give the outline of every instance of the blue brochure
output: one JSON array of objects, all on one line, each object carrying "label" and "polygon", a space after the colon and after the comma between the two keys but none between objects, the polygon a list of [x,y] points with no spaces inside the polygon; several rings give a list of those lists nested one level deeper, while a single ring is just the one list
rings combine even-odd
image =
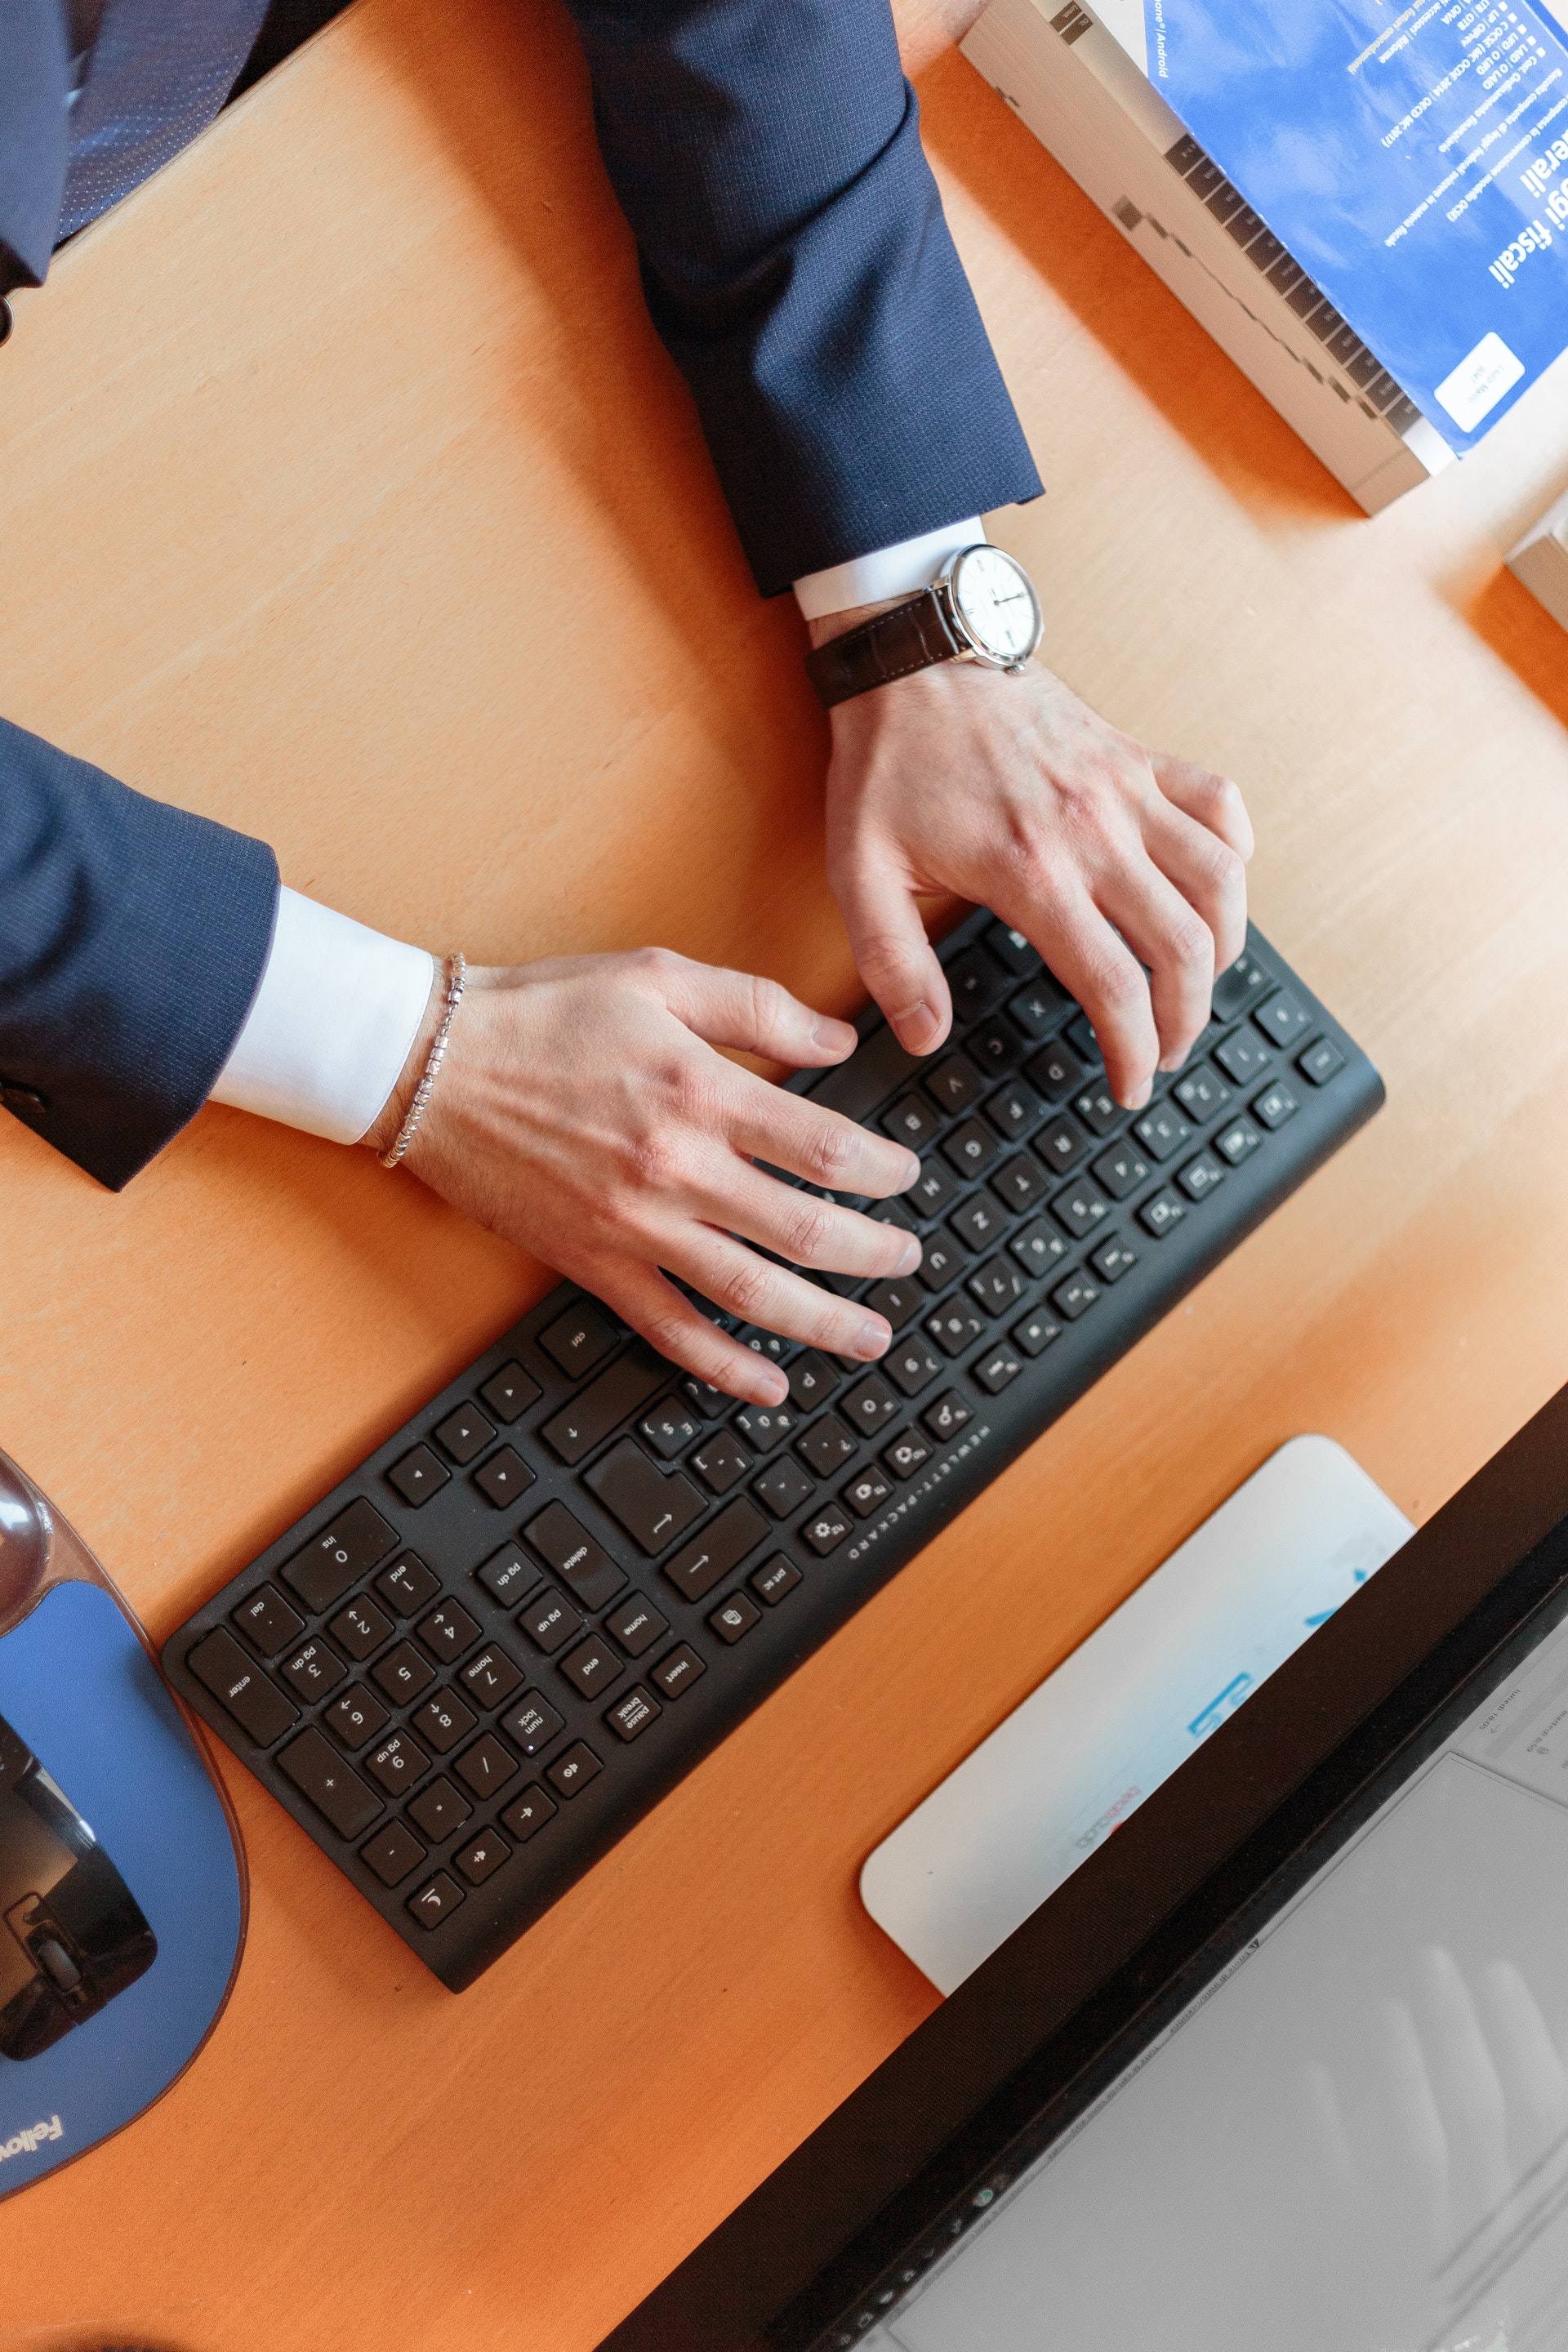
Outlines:
[{"label": "blue brochure", "polygon": [[1148,78],[1192,133],[1458,453],[1468,449],[1568,344],[1568,39],[1527,0],[1144,0]]}]

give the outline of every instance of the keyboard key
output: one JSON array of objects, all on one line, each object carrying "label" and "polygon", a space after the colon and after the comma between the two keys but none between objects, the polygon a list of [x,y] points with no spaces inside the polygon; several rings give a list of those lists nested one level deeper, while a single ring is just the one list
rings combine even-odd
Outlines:
[{"label": "keyboard key", "polygon": [[1318,1040],[1297,1057],[1297,1066],[1315,1086],[1323,1086],[1344,1066],[1344,1056],[1331,1040],[1325,1037]]},{"label": "keyboard key", "polygon": [[[753,1325],[746,1325],[733,1333],[737,1342],[752,1351],[782,1365],[794,1351],[796,1343]],[[831,1194],[815,1186],[805,1186],[804,1190],[827,1202],[841,1197],[857,1206],[860,1205],[858,1196]]]},{"label": "keyboard key", "polygon": [[1203,1199],[1224,1181],[1226,1171],[1209,1151],[1204,1151],[1178,1171],[1177,1181],[1189,1199],[1195,1202]]},{"label": "keyboard key", "polygon": [[303,1703],[310,1704],[321,1697],[345,1679],[346,1670],[342,1662],[323,1641],[314,1641],[305,1644],[279,1665],[279,1671]]},{"label": "keyboard key", "polygon": [[640,1340],[543,1425],[541,1433],[563,1463],[574,1466],[624,1420],[643,1408],[669,1376],[669,1365]]},{"label": "keyboard key", "polygon": [[270,1584],[263,1584],[231,1612],[231,1620],[242,1631],[254,1648],[265,1658],[272,1658],[305,1633],[305,1622]]},{"label": "keyboard key", "polygon": [[1296,1096],[1283,1078],[1276,1081],[1263,1093],[1253,1099],[1250,1109],[1268,1130],[1276,1130],[1286,1123],[1297,1111],[1300,1106]]},{"label": "keyboard key", "polygon": [[1174,1097],[1192,1119],[1200,1125],[1217,1116],[1231,1098],[1230,1090],[1210,1065],[1201,1064],[1179,1078],[1173,1090]]},{"label": "keyboard key", "polygon": [[[886,1279],[874,1285],[863,1297],[866,1306],[887,1319],[895,1334],[919,1313],[925,1301],[925,1295],[914,1276]],[[814,1402],[826,1397],[827,1391],[825,1387]]]},{"label": "keyboard key", "polygon": [[991,1247],[1005,1230],[1006,1220],[997,1202],[986,1194],[980,1194],[964,1203],[949,1221],[951,1228],[971,1250],[983,1251]]},{"label": "keyboard key", "polygon": [[1060,1112],[1049,1120],[1035,1139],[1033,1148],[1048,1170],[1058,1175],[1071,1170],[1089,1149],[1090,1138],[1071,1113]]},{"label": "keyboard key", "polygon": [[904,1097],[882,1116],[881,1124],[888,1134],[917,1151],[935,1137],[941,1122],[931,1107],[912,1094]]},{"label": "keyboard key", "polygon": [[531,1693],[517,1702],[501,1719],[501,1728],[527,1758],[539,1754],[564,1727],[564,1717],[537,1693]]},{"label": "keyboard key", "polygon": [[1042,1219],[1037,1219],[1009,1241],[1008,1247],[1029,1276],[1038,1280],[1065,1262],[1068,1255],[1068,1244]]},{"label": "keyboard key", "polygon": [[861,1379],[840,1401],[837,1410],[848,1426],[858,1432],[862,1438],[873,1437],[888,1424],[900,1409],[898,1398],[878,1373],[873,1372]]},{"label": "keyboard key", "polygon": [[801,1416],[792,1405],[767,1408],[745,1404],[732,1414],[731,1424],[756,1454],[765,1454],[793,1434],[799,1426]]},{"label": "keyboard key", "polygon": [[916,1475],[931,1459],[932,1448],[929,1441],[913,1429],[905,1431],[881,1450],[879,1460],[897,1480],[904,1481]]},{"label": "keyboard key", "polygon": [[1016,1082],[998,1089],[988,1097],[984,1107],[984,1116],[1005,1140],[1016,1141],[1033,1127],[1043,1113],[1044,1104],[1030,1087]]},{"label": "keyboard key", "polygon": [[762,1541],[768,1532],[767,1522],[752,1502],[738,1497],[724,1507],[705,1530],[664,1564],[661,1573],[687,1601],[697,1601]]},{"label": "keyboard key", "polygon": [[963,1053],[953,1053],[928,1073],[923,1081],[925,1090],[941,1111],[952,1115],[969,1109],[980,1097],[984,1083],[974,1066]]},{"label": "keyboard key", "polygon": [[1077,1182],[1054,1197],[1051,1204],[1052,1213],[1074,1240],[1087,1238],[1107,1222],[1110,1213],[1110,1205],[1089,1177],[1080,1177]]},{"label": "keyboard key", "polygon": [[361,1858],[384,1885],[392,1887],[403,1882],[426,1858],[427,1849],[401,1822],[392,1822],[361,1849]]},{"label": "keyboard key", "polygon": [[747,1593],[738,1591],[708,1614],[707,1622],[718,1638],[729,1645],[733,1645],[762,1621],[762,1612]]},{"label": "keyboard key", "polygon": [[680,1698],[706,1671],[705,1664],[689,1644],[682,1643],[667,1654],[652,1671],[650,1677],[666,1699]]},{"label": "keyboard key", "polygon": [[603,1770],[599,1758],[584,1743],[578,1740],[547,1769],[547,1777],[560,1794],[569,1799],[574,1797]]},{"label": "keyboard key", "polygon": [[460,1685],[471,1702],[479,1708],[491,1709],[503,1706],[521,1685],[524,1678],[521,1671],[505,1653],[492,1645],[486,1648],[461,1671]]},{"label": "keyboard key", "polygon": [[220,1630],[209,1634],[188,1652],[185,1662],[191,1672],[258,1746],[268,1746],[299,1719],[299,1709],[279,1690],[226,1632]]},{"label": "keyboard key", "polygon": [[441,1590],[439,1580],[416,1554],[405,1553],[375,1579],[375,1589],[383,1600],[398,1616],[406,1618],[415,1614]]},{"label": "keyboard key", "polygon": [[450,1664],[465,1654],[480,1637],[481,1628],[466,1610],[455,1601],[446,1601],[422,1620],[416,1629],[417,1639],[438,1664]]},{"label": "keyboard key", "polygon": [[518,1618],[519,1626],[546,1655],[552,1655],[582,1629],[583,1621],[557,1591],[547,1586],[528,1600]]},{"label": "keyboard key", "polygon": [[927,1319],[924,1329],[947,1358],[956,1358],[984,1335],[985,1320],[967,1300],[961,1297],[952,1300]]},{"label": "keyboard key", "polygon": [[624,1742],[630,1744],[657,1719],[663,1710],[647,1689],[640,1685],[633,1687],[605,1713],[604,1721]]},{"label": "keyboard key", "polygon": [[808,1501],[814,1490],[813,1482],[797,1462],[786,1455],[754,1481],[751,1491],[775,1518],[783,1519]]},{"label": "keyboard key", "polygon": [[714,1494],[723,1494],[743,1477],[752,1465],[752,1458],[731,1435],[721,1432],[709,1441],[690,1457],[690,1465]]},{"label": "keyboard key", "polygon": [[1261,1134],[1249,1119],[1242,1116],[1233,1120],[1215,1140],[1215,1149],[1232,1167],[1238,1166],[1261,1145],[1263,1139]]},{"label": "keyboard key", "polygon": [[837,1503],[829,1503],[803,1526],[801,1532],[806,1541],[819,1557],[826,1557],[849,1534],[852,1522],[845,1509]]},{"label": "keyboard key", "polygon": [[929,1293],[939,1293],[946,1289],[968,1262],[969,1251],[943,1230],[931,1236],[925,1244],[921,1264],[918,1271],[920,1280]]},{"label": "keyboard key", "polygon": [[1247,1030],[1238,1030],[1215,1048],[1215,1058],[1231,1079],[1238,1086],[1245,1086],[1258,1077],[1271,1064],[1272,1056],[1268,1049],[1256,1034]]},{"label": "keyboard key", "polygon": [[468,1789],[482,1801],[501,1789],[515,1777],[520,1768],[516,1759],[506,1747],[493,1734],[486,1733],[457,1760],[455,1770]]},{"label": "keyboard key", "polygon": [[1093,1164],[1092,1173],[1108,1194],[1115,1201],[1124,1200],[1146,1180],[1151,1171],[1151,1165],[1130,1140],[1125,1140],[1101,1153]]},{"label": "keyboard key", "polygon": [[516,1361],[508,1361],[479,1388],[479,1395],[490,1412],[503,1424],[510,1424],[543,1393],[539,1385]]},{"label": "keyboard key", "polygon": [[969,1118],[945,1139],[941,1149],[952,1166],[965,1179],[980,1176],[994,1159],[999,1147],[995,1136],[978,1118]]},{"label": "keyboard key", "polygon": [[1016,1263],[1007,1256],[996,1255],[969,1276],[967,1286],[975,1302],[987,1316],[997,1317],[1005,1313],[1021,1299],[1027,1286],[1026,1276]]},{"label": "keyboard key", "polygon": [[858,1451],[858,1440],[834,1413],[827,1413],[796,1440],[795,1452],[820,1478],[828,1478]]},{"label": "keyboard key", "polygon": [[623,1663],[602,1634],[595,1633],[557,1661],[557,1669],[586,1696],[593,1698],[609,1688],[624,1670]]},{"label": "keyboard key", "polygon": [[954,958],[945,970],[957,1023],[965,1024],[980,1019],[991,1012],[1008,984],[1008,974],[984,947],[976,943]]},{"label": "keyboard key", "polygon": [[381,1735],[391,1719],[388,1710],[362,1685],[353,1685],[328,1707],[321,1721],[353,1753]]},{"label": "keyboard key", "polygon": [[1052,1295],[1052,1304],[1064,1321],[1074,1321],[1095,1303],[1100,1294],[1098,1288],[1080,1269],[1056,1288]]},{"label": "keyboard key", "polygon": [[1111,1236],[1092,1253],[1089,1263],[1094,1272],[1108,1285],[1113,1284],[1138,1264],[1138,1253],[1121,1236]]},{"label": "keyboard key", "polygon": [[422,1444],[413,1449],[387,1470],[386,1477],[407,1505],[418,1508],[450,1480],[451,1474],[428,1446]]},{"label": "keyboard key", "polygon": [[1279,989],[1252,1009],[1252,1018],[1258,1030],[1278,1047],[1287,1049],[1295,1045],[1309,1024],[1308,1014],[1288,990]]},{"label": "keyboard key", "polygon": [[440,1871],[423,1887],[408,1899],[406,1906],[422,1927],[432,1930],[451,1915],[465,1898],[463,1891],[445,1871]]},{"label": "keyboard key", "polygon": [[503,1546],[479,1567],[476,1573],[480,1585],[502,1606],[509,1607],[519,1601],[540,1580],[539,1565],[514,1542]]},{"label": "keyboard key", "polygon": [[1233,965],[1215,978],[1211,1003],[1215,1019],[1228,1023],[1242,1013],[1250,1003],[1260,1002],[1271,984],[1271,977],[1250,952],[1245,952]]},{"label": "keyboard key", "polygon": [[440,1843],[457,1832],[472,1816],[474,1807],[450,1780],[440,1775],[408,1805],[409,1814],[433,1843]]},{"label": "keyboard key", "polygon": [[942,1213],[957,1196],[958,1185],[952,1174],[935,1158],[921,1162],[920,1175],[915,1184],[904,1197],[910,1207],[922,1218],[931,1219]]},{"label": "keyboard key", "polygon": [[1180,1223],[1187,1213],[1186,1203],[1167,1185],[1143,1204],[1138,1212],[1139,1219],[1146,1230],[1156,1238],[1162,1238]]},{"label": "keyboard key", "polygon": [[277,1765],[342,1838],[357,1837],[384,1809],[382,1800],[342,1759],[318,1729],[309,1727],[278,1752]]},{"label": "keyboard key", "polygon": [[705,1496],[679,1472],[664,1472],[628,1437],[618,1444],[586,1474],[584,1483],[647,1554],[656,1556],[701,1517],[706,1506]]},{"label": "keyboard key", "polygon": [[910,1078],[923,1067],[923,1057],[907,1055],[890,1028],[882,1023],[868,1032],[847,1063],[831,1069],[811,1083],[811,1099],[823,1103],[858,1122],[897,1091],[905,1090]]},{"label": "keyboard key", "polygon": [[451,1460],[460,1466],[468,1466],[495,1437],[495,1429],[473,1405],[459,1407],[437,1424],[433,1433],[437,1443]]},{"label": "keyboard key", "polygon": [[449,1753],[475,1727],[478,1718],[470,1707],[450,1691],[433,1696],[412,1717],[410,1727],[416,1738],[442,1756]]},{"label": "keyboard key", "polygon": [[1007,1001],[1007,1013],[1030,1041],[1040,1041],[1058,1026],[1071,1008],[1072,1001],[1061,992],[1048,975],[1042,971],[1029,985],[1018,991]]},{"label": "keyboard key", "polygon": [[798,1355],[789,1368],[788,1375],[791,1399],[797,1411],[804,1414],[816,1409],[840,1384],[840,1377],[822,1354],[807,1349]]},{"label": "keyboard key", "polygon": [[1017,1033],[1007,1020],[995,1016],[981,1024],[969,1034],[965,1041],[965,1050],[977,1066],[993,1076],[1011,1069],[1018,1058],[1021,1049]]},{"label": "keyboard key", "polygon": [[329,1631],[338,1646],[357,1662],[362,1662],[373,1654],[395,1632],[393,1622],[367,1597],[362,1596],[351,1601],[331,1621]]},{"label": "keyboard key", "polygon": [[535,1483],[536,1475],[511,1445],[500,1446],[473,1475],[472,1483],[496,1509],[507,1509]]},{"label": "keyboard key", "polygon": [[579,1379],[595,1367],[617,1345],[619,1333],[595,1307],[583,1300],[552,1323],[540,1336],[540,1346],[569,1378]]},{"label": "keyboard key", "polygon": [[920,1393],[942,1370],[942,1361],[922,1337],[915,1336],[897,1342],[883,1360],[886,1372],[904,1397],[910,1398]]},{"label": "keyboard key", "polygon": [[1036,1358],[1060,1335],[1062,1325],[1044,1309],[1037,1309],[1013,1327],[1010,1336],[1016,1346],[1028,1357]]},{"label": "keyboard key", "polygon": [[397,1538],[393,1529],[368,1501],[362,1498],[350,1505],[302,1550],[282,1567],[280,1574],[313,1614],[323,1614],[354,1583],[361,1580],[395,1548]]},{"label": "keyboard key", "polygon": [[1127,1114],[1102,1080],[1088,1087],[1075,1097],[1073,1107],[1075,1114],[1096,1138],[1107,1136]]},{"label": "keyboard key", "polygon": [[1006,1210],[1015,1215],[1024,1213],[1043,1196],[1046,1181],[1037,1167],[1028,1159],[1019,1155],[1010,1160],[989,1178],[990,1188]]},{"label": "keyboard key", "polygon": [[1022,1370],[1021,1359],[1009,1348],[1005,1346],[994,1349],[978,1360],[972,1368],[972,1375],[987,1392],[994,1395],[999,1393]]},{"label": "keyboard key", "polygon": [[879,1468],[871,1468],[861,1473],[844,1488],[841,1497],[859,1517],[869,1517],[890,1497],[893,1490],[889,1477]]},{"label": "keyboard key", "polygon": [[958,1433],[973,1416],[972,1409],[955,1391],[948,1391],[921,1414],[922,1425],[937,1441],[943,1442]]},{"label": "keyboard key", "polygon": [[1065,1039],[1058,1038],[1030,1057],[1025,1066],[1025,1075],[1048,1103],[1058,1105],[1082,1089],[1089,1073]]},{"label": "keyboard key", "polygon": [[372,1682],[378,1684],[395,1707],[405,1707],[435,1681],[435,1669],[423,1660],[410,1642],[400,1642],[396,1649],[391,1649],[372,1666]]},{"label": "keyboard key", "polygon": [[1037,966],[1039,960],[1037,954],[1023,933],[1005,925],[997,919],[987,926],[984,936],[988,947],[1010,972],[1017,976],[1026,974]]},{"label": "keyboard key", "polygon": [[1102,1066],[1103,1059],[1099,1042],[1088,1015],[1080,1011],[1068,1022],[1065,1034],[1068,1040],[1079,1058],[1085,1072],[1091,1074]]},{"label": "keyboard key", "polygon": [[557,1814],[559,1808],[539,1783],[531,1783],[501,1811],[500,1822],[519,1843],[525,1843]]},{"label": "keyboard key", "polygon": [[911,1234],[918,1232],[917,1221],[900,1199],[895,1198],[872,1203],[866,1212],[872,1221],[889,1225]]},{"label": "keyboard key", "polygon": [[367,1760],[366,1769],[389,1793],[396,1797],[414,1785],[429,1768],[430,1759],[407,1733],[395,1732],[372,1752]]},{"label": "keyboard key", "polygon": [[640,1657],[668,1629],[668,1622],[650,1602],[638,1594],[633,1593],[621,1601],[605,1621],[605,1628],[624,1652],[632,1658]]},{"label": "keyboard key", "polygon": [[768,1606],[775,1606],[803,1580],[801,1570],[782,1555],[776,1555],[750,1575],[748,1581],[751,1587]]},{"label": "keyboard key", "polygon": [[470,1885],[477,1886],[483,1884],[510,1855],[511,1850],[495,1831],[485,1832],[453,1857],[455,1865]]},{"label": "keyboard key", "polygon": [[1192,1138],[1191,1126],[1170,1101],[1158,1102],[1136,1122],[1132,1130],[1138,1140],[1155,1160],[1164,1161]]},{"label": "keyboard key", "polygon": [[700,1435],[701,1424],[692,1413],[682,1410],[672,1401],[668,1401],[646,1417],[639,1424],[639,1433],[664,1460],[673,1459]]}]

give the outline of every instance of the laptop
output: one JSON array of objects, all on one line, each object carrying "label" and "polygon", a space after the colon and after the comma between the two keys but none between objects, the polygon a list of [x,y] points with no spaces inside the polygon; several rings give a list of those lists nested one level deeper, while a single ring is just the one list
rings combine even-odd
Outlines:
[{"label": "laptop", "polygon": [[605,2351],[993,2352],[1057,2344],[1087,2352],[1369,2352],[1394,2345],[1441,2352],[1559,2352],[1568,2335],[1568,1389],[1280,1665],[605,2342]]}]

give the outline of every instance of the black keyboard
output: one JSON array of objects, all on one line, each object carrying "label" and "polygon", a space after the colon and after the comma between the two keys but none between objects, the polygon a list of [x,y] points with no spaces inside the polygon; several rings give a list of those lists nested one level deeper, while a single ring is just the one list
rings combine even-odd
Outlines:
[{"label": "black keyboard", "polygon": [[172,1636],[163,1654],[168,1677],[445,1984],[461,1990],[1381,1105],[1382,1081],[1352,1041],[1258,934],[1215,989],[1214,1019],[1186,1066],[1133,1116],[1109,1096],[1090,1025],[1022,939],[981,910],[943,946],[957,1015],[949,1045],[923,1062],[908,1055],[873,1012],[847,1064],[788,1083],[915,1146],[923,1169],[914,1191],[871,1212],[921,1233],[925,1255],[918,1275],[869,1283],[826,1277],[889,1318],[894,1344],[873,1369],[742,1330],[787,1371],[791,1397],[775,1410],[743,1405],[679,1371],[578,1290],[560,1286]]}]

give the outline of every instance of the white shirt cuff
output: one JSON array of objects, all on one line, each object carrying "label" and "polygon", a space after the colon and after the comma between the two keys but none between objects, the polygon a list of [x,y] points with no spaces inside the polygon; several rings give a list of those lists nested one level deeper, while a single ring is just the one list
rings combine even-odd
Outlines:
[{"label": "white shirt cuff", "polygon": [[396,1083],[426,1012],[435,969],[429,953],[390,939],[285,887],[280,895],[272,944],[251,1009],[209,1098],[338,1142],[356,1143],[374,1122]]},{"label": "white shirt cuff", "polygon": [[931,584],[949,557],[987,539],[982,519],[973,517],[795,581],[793,589],[804,618],[811,620],[897,595],[911,594]]}]

